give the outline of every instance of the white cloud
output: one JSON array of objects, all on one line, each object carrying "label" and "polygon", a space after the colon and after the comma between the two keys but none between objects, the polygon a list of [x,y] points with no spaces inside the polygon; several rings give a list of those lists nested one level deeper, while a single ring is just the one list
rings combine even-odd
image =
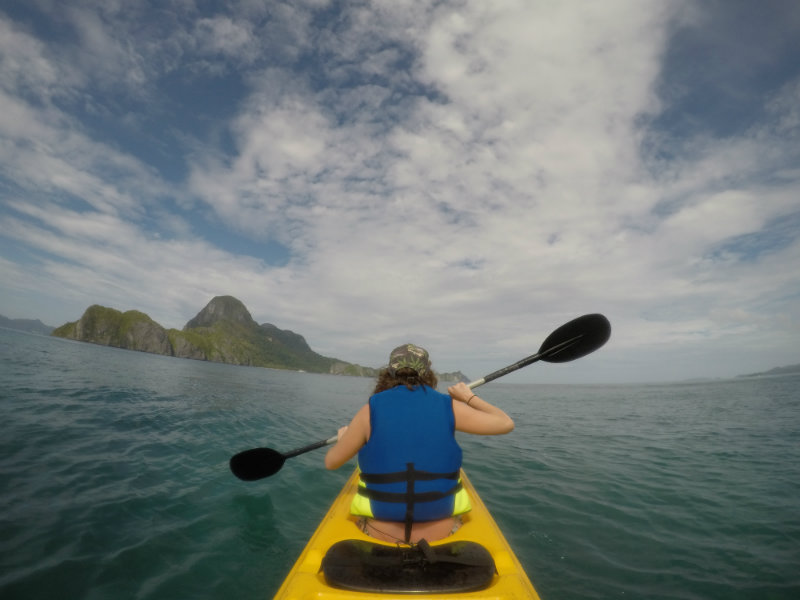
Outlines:
[{"label": "white cloud", "polygon": [[197,31],[207,43],[201,43],[201,48],[207,48],[212,51],[221,53],[227,56],[238,58],[243,55],[249,58],[253,58],[257,55],[252,29],[247,23],[235,22],[228,17],[219,17],[200,19],[197,23]]},{"label": "white cloud", "polygon": [[[696,151],[697,162],[676,165],[676,180],[663,186],[647,177],[648,165],[639,162],[640,118],[660,107],[653,91],[668,16],[649,10],[617,20],[605,13],[575,15],[558,8],[555,14],[491,12],[484,4],[476,15],[464,10],[439,14],[425,31],[422,54],[425,81],[445,94],[444,102],[419,99],[408,120],[397,124],[382,146],[376,148],[369,130],[333,126],[313,106],[311,94],[302,111],[280,112],[283,129],[277,133],[268,126],[240,128],[241,161],[251,165],[255,153],[267,166],[262,177],[246,174],[268,189],[293,167],[292,185],[276,184],[288,197],[303,196],[303,181],[314,180],[307,193],[310,203],[290,211],[317,253],[306,259],[308,293],[341,287],[339,312],[355,302],[386,334],[378,338],[374,351],[415,322],[415,296],[424,293],[427,319],[415,325],[417,332],[455,328],[447,317],[502,308],[491,321],[504,335],[508,347],[520,317],[533,311],[568,313],[595,302],[633,317],[640,304],[676,302],[685,306],[678,324],[662,321],[628,338],[632,347],[654,337],[687,341],[714,325],[709,319],[691,319],[703,304],[723,291],[701,280],[712,266],[703,264],[705,251],[729,237],[760,229],[771,218],[797,208],[787,201],[765,210],[754,190],[710,191],[763,153],[763,145],[744,140],[734,145],[710,143]],[[666,194],[688,196],[686,207],[661,221],[651,212]],[[349,194],[349,181],[358,171],[377,176],[367,194]],[[286,131],[295,132],[295,147],[281,148]],[[228,206],[227,211],[258,220],[257,213]],[[517,345],[530,344],[527,335],[521,335]],[[302,134],[311,129],[320,142]],[[373,150],[367,154],[353,150],[362,146]],[[274,211],[264,211],[265,218],[275,219]],[[264,200],[280,195],[274,188]]]},{"label": "white cloud", "polygon": [[0,19],[0,76],[0,85],[7,90],[17,90],[24,93],[34,87],[38,92],[59,87],[65,74],[60,72],[46,57],[46,48],[40,41],[29,34],[13,27],[11,23]]},{"label": "white cloud", "polygon": [[[430,345],[443,369],[461,368],[475,377],[533,352],[549,330],[579,314],[604,311],[615,325],[611,346],[571,374],[605,380],[624,377],[627,363],[641,379],[699,374],[698,355],[725,357],[705,366],[711,375],[751,371],[752,355],[731,349],[737,339],[761,351],[762,360],[775,360],[796,341],[798,278],[786,265],[798,264],[798,235],[784,234],[780,244],[764,245],[772,227],[798,213],[796,80],[764,99],[762,119],[724,140],[702,131],[690,138],[670,139],[651,125],[668,100],[657,95],[673,23],[695,19],[683,4],[606,2],[601,5],[462,2],[455,4],[381,3],[349,9],[320,27],[312,19],[313,5],[247,6],[246,12],[203,13],[195,6],[168,36],[140,36],[120,4],[100,14],[85,8],[67,15],[79,34],[79,46],[63,54],[81,59],[66,67],[49,44],[0,20],[0,44],[11,51],[1,59],[0,164],[13,193],[4,198],[2,237],[32,251],[27,271],[6,256],[2,267],[12,290],[65,296],[76,313],[92,302],[143,310],[165,326],[180,327],[214,295],[231,293],[243,300],[257,319],[299,332],[321,353],[376,366],[393,344],[409,339]],[[236,69],[249,94],[229,99],[231,119],[210,126],[206,139],[176,119],[177,135],[191,139],[186,178],[166,182],[160,165],[94,133],[71,104],[51,100],[87,96],[94,107],[110,81],[123,82],[156,99],[159,76],[188,69],[196,80]],[[203,232],[209,228],[252,245],[276,240],[288,248],[289,262],[278,267]],[[136,91],[130,123],[147,123],[149,118]]]}]

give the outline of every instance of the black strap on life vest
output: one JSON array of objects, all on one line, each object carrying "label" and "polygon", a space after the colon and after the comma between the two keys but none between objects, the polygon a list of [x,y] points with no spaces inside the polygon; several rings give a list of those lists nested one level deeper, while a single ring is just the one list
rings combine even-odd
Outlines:
[{"label": "black strap on life vest", "polygon": [[[436,473],[414,469],[414,463],[407,463],[405,471],[381,474],[374,474],[360,473],[360,479],[366,484],[373,484],[406,483],[406,492],[387,492],[359,486],[358,494],[377,501],[393,503],[404,503],[406,507],[404,522],[405,526],[405,542],[409,544],[414,513],[414,504],[422,502],[430,502],[442,499],[455,494],[462,489],[462,484],[459,480],[460,471],[445,473]],[[429,481],[449,478],[456,481],[455,485],[447,491],[415,492],[415,481]]]}]

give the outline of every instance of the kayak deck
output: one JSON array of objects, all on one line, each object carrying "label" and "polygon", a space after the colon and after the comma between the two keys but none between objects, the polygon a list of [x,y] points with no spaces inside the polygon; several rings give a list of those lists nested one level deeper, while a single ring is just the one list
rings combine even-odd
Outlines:
[{"label": "kayak deck", "polygon": [[[379,541],[362,533],[356,524],[356,517],[350,516],[350,504],[358,485],[358,470],[349,479],[312,536],[275,596],[275,600],[297,600],[313,598],[319,600],[370,599],[408,599],[410,593],[358,591],[333,587],[327,582],[321,568],[323,559],[330,548],[342,540],[355,540],[351,544],[361,547],[384,546],[389,554],[397,545]],[[486,587],[477,591],[456,592],[443,590],[426,592],[416,591],[412,593],[413,597],[492,599],[515,598],[539,599],[538,595],[502,533],[467,477],[462,470],[462,482],[469,495],[473,509],[462,516],[463,524],[458,531],[444,539],[429,544],[434,551],[443,552],[446,544],[468,546],[472,543],[479,544],[489,551],[496,570]]]}]

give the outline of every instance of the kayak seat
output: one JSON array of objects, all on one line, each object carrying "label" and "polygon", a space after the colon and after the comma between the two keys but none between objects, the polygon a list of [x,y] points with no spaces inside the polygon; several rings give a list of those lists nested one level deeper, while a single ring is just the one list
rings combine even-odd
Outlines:
[{"label": "kayak seat", "polygon": [[485,547],[475,542],[459,541],[432,546],[424,540],[412,546],[392,546],[361,540],[350,539],[339,541],[330,547],[322,561],[321,568],[327,583],[332,587],[360,592],[395,593],[456,593],[480,590],[489,586],[496,572],[495,564],[491,555]]}]

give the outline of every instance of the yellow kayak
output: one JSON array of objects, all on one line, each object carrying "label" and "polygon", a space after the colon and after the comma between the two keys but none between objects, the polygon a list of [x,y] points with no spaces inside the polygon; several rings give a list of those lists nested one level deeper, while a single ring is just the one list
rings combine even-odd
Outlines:
[{"label": "yellow kayak", "polygon": [[472,510],[463,515],[463,525],[453,534],[429,545],[421,544],[413,548],[379,541],[366,535],[358,528],[355,517],[350,514],[350,505],[358,484],[357,469],[337,497],[276,594],[276,600],[315,599],[319,600],[370,599],[408,599],[410,593],[418,598],[515,599],[539,599],[538,595],[502,533],[467,477],[462,471],[462,482],[471,499]]}]

